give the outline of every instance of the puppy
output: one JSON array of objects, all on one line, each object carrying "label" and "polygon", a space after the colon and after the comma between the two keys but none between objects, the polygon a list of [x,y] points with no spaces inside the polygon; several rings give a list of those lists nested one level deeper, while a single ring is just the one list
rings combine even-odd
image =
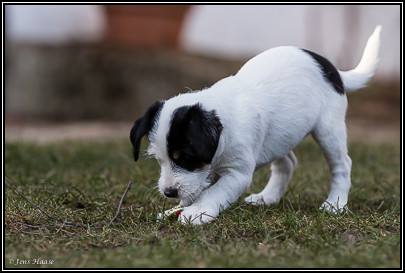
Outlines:
[{"label": "puppy", "polygon": [[159,191],[167,197],[180,199],[180,205],[184,207],[178,219],[182,222],[190,222],[196,225],[210,221],[240,197],[250,186],[254,172],[258,169],[271,163],[272,174],[265,188],[259,193],[248,196],[245,201],[254,205],[264,204],[269,205],[279,202],[297,165],[297,160],[292,150],[302,139],[311,134],[320,146],[329,165],[331,177],[330,194],[320,208],[333,212],[343,211],[347,203],[350,186],[351,159],[348,154],[345,118],[347,103],[345,92],[353,91],[364,86],[375,72],[379,59],[380,36],[381,26],[377,26],[367,43],[360,61],[355,69],[348,71],[339,71],[325,58],[310,51],[291,46],[277,47],[266,51],[249,60],[236,74],[222,79],[210,87],[201,91],[181,94],[166,101],[159,101],[152,105],[140,119],[136,120],[130,132],[134,158],[136,162],[139,156],[141,139],[147,134],[150,143],[147,153],[156,158],[162,169],[158,183]]}]

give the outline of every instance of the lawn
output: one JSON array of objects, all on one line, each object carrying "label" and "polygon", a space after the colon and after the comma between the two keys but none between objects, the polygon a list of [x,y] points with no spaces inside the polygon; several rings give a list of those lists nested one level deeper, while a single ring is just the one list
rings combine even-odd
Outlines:
[{"label": "lawn", "polygon": [[[295,151],[300,164],[284,196],[278,205],[254,207],[243,203],[243,197],[211,223],[201,226],[182,225],[176,222],[156,222],[156,214],[173,206],[175,202],[161,197],[156,188],[156,182],[159,176],[159,168],[154,160],[142,158],[136,163],[132,160],[129,139],[111,142],[88,142],[72,141],[49,144],[17,143],[5,143],[4,174],[18,191],[51,215],[63,221],[81,223],[80,227],[67,226],[51,219],[29,203],[8,184],[4,184],[4,267],[8,269],[23,268],[240,268],[395,268],[401,267],[400,178],[400,143],[372,144],[350,143],[349,148],[353,164],[348,214],[334,215],[319,211],[318,207],[327,197],[329,186],[328,168],[320,150],[312,140],[305,140]],[[257,172],[249,192],[257,192],[265,185],[270,171],[266,168]],[[129,180],[133,185],[125,197],[120,213],[111,226],[107,225],[113,217]]]}]

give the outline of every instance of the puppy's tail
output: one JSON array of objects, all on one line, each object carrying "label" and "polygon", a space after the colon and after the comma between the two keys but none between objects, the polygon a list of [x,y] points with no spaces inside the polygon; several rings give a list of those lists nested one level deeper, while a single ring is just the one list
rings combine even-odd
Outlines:
[{"label": "puppy's tail", "polygon": [[373,33],[369,38],[366,45],[361,59],[359,63],[353,70],[347,71],[338,71],[341,77],[346,91],[351,92],[364,87],[369,80],[374,74],[377,68],[379,61],[380,37],[380,33],[382,28],[379,24],[375,29]]}]

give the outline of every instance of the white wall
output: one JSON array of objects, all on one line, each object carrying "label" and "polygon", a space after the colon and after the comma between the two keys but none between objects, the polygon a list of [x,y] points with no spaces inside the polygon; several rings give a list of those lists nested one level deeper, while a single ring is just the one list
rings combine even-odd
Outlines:
[{"label": "white wall", "polygon": [[294,45],[314,51],[328,58],[341,69],[349,69],[355,66],[360,59],[362,51],[369,36],[379,23],[383,26],[382,36],[381,59],[380,66],[377,72],[379,75],[400,74],[400,27],[401,21],[399,5],[363,5],[359,6],[349,5],[268,5],[263,6],[253,5],[206,5],[195,7],[190,13],[185,24],[182,43],[186,50],[194,52],[203,52],[208,54],[233,58],[242,56],[249,57],[269,48],[281,45]]},{"label": "white wall", "polygon": [[88,42],[99,40],[103,38],[106,21],[102,6],[96,5],[6,5],[6,32],[7,38],[13,40],[21,42],[49,44],[59,44],[68,43],[73,41]]}]

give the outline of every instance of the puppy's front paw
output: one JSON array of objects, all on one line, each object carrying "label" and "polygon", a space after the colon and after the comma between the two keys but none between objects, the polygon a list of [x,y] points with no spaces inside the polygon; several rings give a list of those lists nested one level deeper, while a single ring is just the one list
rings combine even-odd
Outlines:
[{"label": "puppy's front paw", "polygon": [[204,223],[206,223],[214,219],[218,216],[218,212],[215,212],[214,210],[202,207],[195,205],[190,205],[192,206],[185,207],[181,213],[180,214],[178,220],[185,224],[186,223],[190,223],[194,225],[200,225]]},{"label": "puppy's front paw", "polygon": [[279,199],[273,198],[269,196],[263,196],[263,195],[259,193],[260,194],[252,194],[245,198],[245,202],[252,205],[266,205],[275,204],[279,202]]},{"label": "puppy's front paw", "polygon": [[262,195],[258,194],[253,194],[249,195],[249,196],[245,198],[245,202],[249,204],[256,205],[260,205],[265,204],[264,200]]}]

